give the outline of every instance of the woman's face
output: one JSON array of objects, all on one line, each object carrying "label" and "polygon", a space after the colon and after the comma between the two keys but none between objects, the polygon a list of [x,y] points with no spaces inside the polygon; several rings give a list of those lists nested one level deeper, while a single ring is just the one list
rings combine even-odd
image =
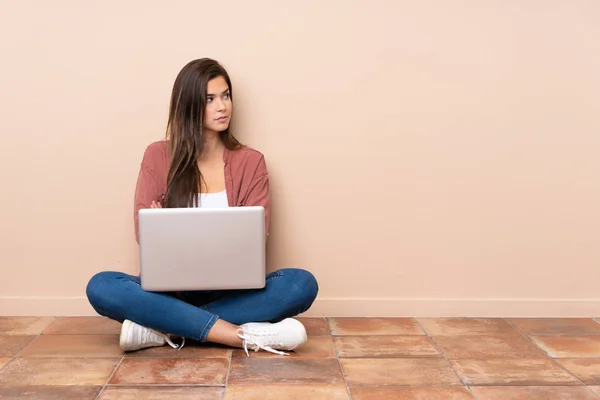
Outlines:
[{"label": "woman's face", "polygon": [[230,90],[225,79],[222,77],[218,77],[209,81],[207,86],[206,105],[204,116],[203,129],[217,132],[221,132],[227,129],[229,126],[232,110],[232,103],[230,94]]}]

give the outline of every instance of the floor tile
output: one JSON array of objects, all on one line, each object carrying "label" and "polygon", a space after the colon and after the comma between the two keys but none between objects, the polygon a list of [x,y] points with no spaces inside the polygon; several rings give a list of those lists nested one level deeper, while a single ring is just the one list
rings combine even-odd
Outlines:
[{"label": "floor tile", "polygon": [[537,399],[544,400],[593,400],[597,398],[584,386],[575,387],[539,386],[537,387],[471,387],[472,392],[476,396],[478,400],[533,400]]},{"label": "floor tile", "polygon": [[119,359],[26,359],[20,358],[12,361],[0,371],[0,386],[7,385],[104,385],[106,381],[118,363]]},{"label": "floor tile", "polygon": [[325,385],[315,386],[311,384],[310,386],[250,386],[228,385],[226,393],[225,400],[296,400],[300,399],[321,400],[348,400],[349,398],[346,387],[342,385],[333,386]]},{"label": "floor tile", "polygon": [[588,385],[600,385],[600,359],[557,359],[556,361],[583,382]]},{"label": "floor tile", "polygon": [[103,317],[97,316],[99,317],[61,317],[56,319],[44,332],[44,334],[93,334],[97,335],[102,334],[120,334],[121,326],[119,322]]},{"label": "floor tile", "polygon": [[435,341],[441,350],[448,359],[478,359],[501,358],[517,358],[526,359],[547,357],[544,352],[519,333],[515,332],[509,334],[489,336],[441,336],[435,337]]},{"label": "floor tile", "polygon": [[400,358],[396,359],[350,358],[340,359],[348,386],[403,386],[407,385],[418,386],[437,386],[461,384],[460,380],[452,370],[448,362],[443,359],[414,359]]},{"label": "floor tile", "polygon": [[600,396],[600,386],[590,386],[589,388],[595,393]]},{"label": "floor tile", "polygon": [[126,358],[167,358],[176,359],[191,358],[195,359],[212,358],[229,358],[232,352],[231,348],[207,345],[188,345],[186,341],[186,345],[181,349],[174,349],[168,345],[148,348],[137,351],[126,353]]},{"label": "floor tile", "polygon": [[467,336],[488,335],[507,334],[515,332],[515,329],[510,326],[507,322],[500,318],[418,318],[417,321],[425,331],[432,336]]},{"label": "floor tile", "polygon": [[334,338],[339,357],[441,357],[441,355],[434,345],[430,338],[426,336],[338,336]]},{"label": "floor tile", "polygon": [[[336,354],[333,339],[331,336],[314,336],[309,338],[305,345],[293,351],[289,351],[289,356],[285,358],[336,358]],[[263,351],[254,352],[249,350],[250,357],[267,358],[281,358],[281,355],[275,354],[269,352]],[[243,358],[248,357],[243,349],[236,349],[233,353],[233,357],[238,358]]]},{"label": "floor tile", "polygon": [[352,399],[355,400],[474,400],[474,398],[465,387],[424,388],[411,388],[407,387],[403,388],[399,387],[395,388],[365,388],[357,387],[351,389]]},{"label": "floor tile", "polygon": [[279,358],[238,358],[232,359],[229,377],[229,385],[250,385],[259,384],[266,385],[287,384],[316,385],[320,384],[325,385],[342,385],[344,381],[339,366],[338,359],[291,359],[287,357],[280,356]]},{"label": "floor tile", "polygon": [[0,358],[0,369],[2,368],[12,360],[12,358]]},{"label": "floor tile", "polygon": [[600,358],[600,336],[531,336],[531,339],[542,349],[548,353],[551,357],[560,358]]},{"label": "floor tile", "polygon": [[506,320],[513,325],[520,331],[529,335],[600,335],[600,325],[592,320],[585,318],[512,318]]},{"label": "floor tile", "polygon": [[39,335],[56,319],[53,317],[0,317],[0,335]]},{"label": "floor tile", "polygon": [[330,335],[329,327],[325,318],[301,317],[297,318],[305,327],[307,331],[308,336],[326,336]]},{"label": "floor tile", "polygon": [[159,386],[155,387],[151,386],[143,387],[124,387],[110,386],[105,388],[98,400],[136,400],[140,399],[149,400],[221,400],[225,389],[221,387],[164,387]]},{"label": "floor tile", "polygon": [[13,399],[50,400],[95,400],[102,387],[103,386],[16,386],[14,387],[0,387],[0,399],[13,400]]},{"label": "floor tile", "polygon": [[329,323],[332,335],[424,335],[424,333],[420,328],[414,319],[410,318],[330,318]]},{"label": "floor tile", "polygon": [[495,359],[493,360],[455,360],[451,362],[457,372],[466,384],[471,385],[527,385],[534,386],[538,385],[542,386],[547,385],[581,385],[578,381],[554,362],[549,359],[518,360],[514,359]]},{"label": "floor tile", "polygon": [[35,339],[38,336],[5,335],[7,336],[0,336],[0,357],[13,357],[16,355]]},{"label": "floor tile", "polygon": [[191,385],[214,386],[224,385],[227,372],[228,359],[131,359],[125,358],[111,379],[108,385],[128,385],[126,386],[151,384],[156,385],[166,384],[171,385]]},{"label": "floor tile", "polygon": [[41,335],[34,340],[29,346],[19,354],[19,358],[34,358],[43,357],[62,358],[75,357],[98,358],[118,358],[122,357],[123,353],[119,346],[119,340],[117,335]]}]

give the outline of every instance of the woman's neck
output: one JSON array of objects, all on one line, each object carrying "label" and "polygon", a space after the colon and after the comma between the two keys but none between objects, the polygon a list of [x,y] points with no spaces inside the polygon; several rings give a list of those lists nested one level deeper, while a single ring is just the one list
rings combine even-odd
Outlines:
[{"label": "woman's neck", "polygon": [[218,132],[210,131],[204,131],[203,134],[203,152],[200,156],[200,159],[208,159],[213,158],[217,156],[222,156],[224,150],[224,146],[221,140]]}]

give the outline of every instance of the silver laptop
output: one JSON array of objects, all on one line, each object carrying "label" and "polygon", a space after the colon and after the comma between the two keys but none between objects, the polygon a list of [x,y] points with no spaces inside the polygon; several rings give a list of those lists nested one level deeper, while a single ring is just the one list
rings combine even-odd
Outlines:
[{"label": "silver laptop", "polygon": [[143,290],[150,291],[224,290],[231,289],[256,289],[265,287],[265,212],[263,207],[231,207],[227,208],[178,208],[144,209],[139,211],[139,229],[141,284]]}]

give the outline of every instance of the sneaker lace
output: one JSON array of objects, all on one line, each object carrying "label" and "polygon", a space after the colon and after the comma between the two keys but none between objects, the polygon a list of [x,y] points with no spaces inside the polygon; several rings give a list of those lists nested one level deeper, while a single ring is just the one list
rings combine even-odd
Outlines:
[{"label": "sneaker lace", "polygon": [[[147,329],[147,338],[149,337],[154,340],[164,338],[164,339],[171,347],[175,349],[180,350],[182,349],[185,343],[185,337],[182,337],[182,341],[181,345],[178,345],[172,341],[168,335],[155,331],[151,329]],[[154,336],[154,338],[151,337]]]},{"label": "sneaker lace", "polygon": [[239,329],[237,332],[238,337],[243,340],[243,347],[248,357],[249,356],[248,345],[249,344],[254,346],[254,351],[257,352],[261,349],[279,355],[290,355],[281,351],[276,350],[271,346],[276,345],[283,346],[283,344],[278,341],[278,331],[271,329],[265,329],[254,331],[250,334],[243,331],[243,329]]},{"label": "sneaker lace", "polygon": [[169,336],[166,336],[166,341],[171,347],[175,349],[180,350],[184,347],[185,343],[185,337],[182,337],[182,343],[179,345],[178,345],[174,343],[170,340]]}]

